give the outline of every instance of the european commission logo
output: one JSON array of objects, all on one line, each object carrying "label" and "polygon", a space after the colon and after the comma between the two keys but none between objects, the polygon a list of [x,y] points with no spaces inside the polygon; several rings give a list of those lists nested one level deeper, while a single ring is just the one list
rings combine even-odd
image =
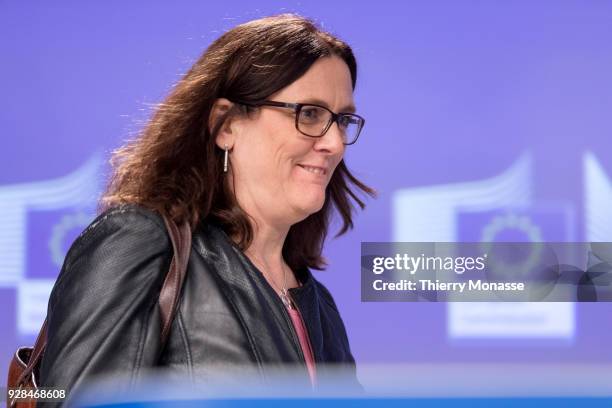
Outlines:
[{"label": "european commission logo", "polygon": [[45,317],[49,295],[68,249],[76,237],[94,218],[96,205],[101,186],[102,160],[100,155],[94,155],[77,170],[63,177],[55,179],[21,184],[0,186],[0,277],[0,288],[15,288],[17,303],[17,331],[19,335],[32,335],[37,333]]},{"label": "european commission logo", "polygon": [[[533,184],[534,177],[533,160],[530,154],[523,154],[503,173],[488,179],[470,182],[402,189],[393,195],[393,240],[399,242],[518,242],[573,241],[579,239],[576,230],[576,212],[574,203],[552,202],[540,202],[535,199]],[[571,340],[575,332],[575,305],[571,303],[477,304],[462,303],[448,303],[447,332],[450,339],[473,338],[551,338]],[[612,240],[612,183],[595,156],[589,152],[583,154],[584,228],[583,240],[589,242],[603,242]]]}]

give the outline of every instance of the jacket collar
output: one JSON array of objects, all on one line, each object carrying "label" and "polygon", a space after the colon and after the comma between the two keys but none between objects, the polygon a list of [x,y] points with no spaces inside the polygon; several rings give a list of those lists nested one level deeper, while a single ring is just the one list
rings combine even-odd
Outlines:
[{"label": "jacket collar", "polygon": [[[260,271],[220,227],[210,223],[202,223],[194,234],[193,247],[210,267],[211,272],[219,279],[224,294],[238,314],[245,330],[253,343],[255,354],[264,353],[280,340],[286,344],[291,344],[291,356],[280,356],[288,361],[304,361],[303,353],[300,347],[298,338],[287,311],[279,297]],[[318,296],[314,279],[307,267],[297,273],[302,286],[288,290],[301,313],[311,341],[315,331],[312,323],[320,325],[318,314]],[[259,356],[261,361],[271,361],[267,356]],[[317,352],[313,349],[317,361]]]}]

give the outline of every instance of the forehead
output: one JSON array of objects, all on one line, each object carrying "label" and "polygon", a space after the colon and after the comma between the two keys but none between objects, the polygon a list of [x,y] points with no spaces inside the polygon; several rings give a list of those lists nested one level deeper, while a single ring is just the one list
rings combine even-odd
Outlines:
[{"label": "forehead", "polygon": [[340,110],[353,107],[353,93],[351,77],[349,69],[346,63],[340,58],[335,56],[321,58],[314,63],[304,75],[277,93],[274,97],[285,102],[302,102],[317,101],[324,102],[329,108]]}]

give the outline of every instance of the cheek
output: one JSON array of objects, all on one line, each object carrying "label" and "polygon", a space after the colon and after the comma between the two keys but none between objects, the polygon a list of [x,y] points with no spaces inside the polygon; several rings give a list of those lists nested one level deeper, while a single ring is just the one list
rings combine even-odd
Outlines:
[{"label": "cheek", "polygon": [[241,135],[239,142],[239,151],[236,152],[236,161],[239,161],[239,166],[243,171],[245,177],[252,178],[262,177],[273,172],[274,163],[276,162],[276,149],[277,142],[272,131],[262,127],[258,127],[251,129],[247,134]]},{"label": "cheek", "polygon": [[340,154],[336,161],[334,168],[334,172],[337,171],[338,167],[342,162],[343,158],[343,153],[341,156]]},{"label": "cheek", "polygon": [[334,166],[333,165],[333,170],[330,175],[328,184],[328,186],[330,181],[331,183],[331,179],[335,176],[337,177],[336,173],[340,172],[339,171],[340,164],[342,163],[343,156],[340,156],[337,160]]},{"label": "cheek", "polygon": [[280,149],[280,146],[258,144],[252,144],[249,149],[246,149],[241,152],[241,179],[247,183],[250,190],[269,200],[279,200],[289,192],[293,197],[305,188],[300,182],[299,168],[295,167],[295,162],[290,154],[286,150]]}]

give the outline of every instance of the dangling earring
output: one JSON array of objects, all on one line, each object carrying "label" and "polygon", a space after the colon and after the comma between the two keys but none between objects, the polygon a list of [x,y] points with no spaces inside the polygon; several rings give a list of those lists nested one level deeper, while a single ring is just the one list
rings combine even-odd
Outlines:
[{"label": "dangling earring", "polygon": [[228,161],[229,153],[227,144],[225,144],[224,149],[225,150],[224,157],[224,161],[223,172],[226,173],[227,173],[228,169]]}]

